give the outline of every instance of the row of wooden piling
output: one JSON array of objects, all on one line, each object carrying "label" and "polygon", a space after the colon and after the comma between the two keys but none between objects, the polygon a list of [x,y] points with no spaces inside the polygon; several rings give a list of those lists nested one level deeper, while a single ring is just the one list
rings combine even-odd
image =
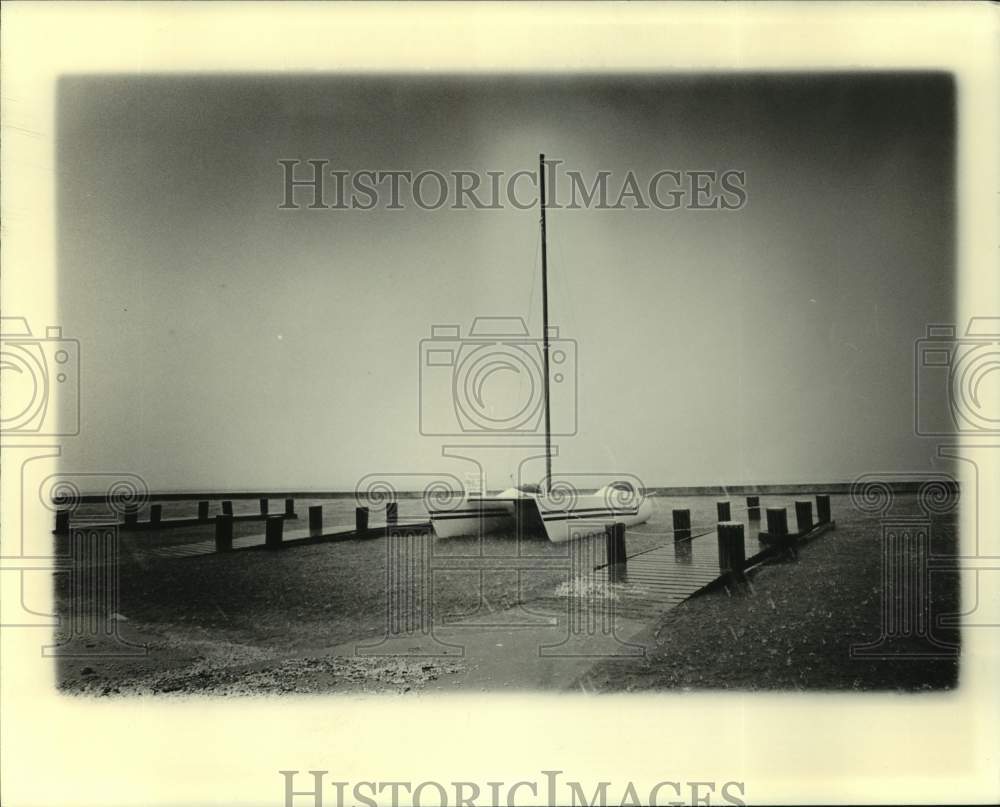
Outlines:
[{"label": "row of wooden piling", "polygon": [[[180,519],[164,522],[162,504],[156,503],[150,504],[148,522],[142,522],[140,526],[153,528],[174,524],[181,526],[190,523],[209,523],[210,500],[198,500],[197,505],[197,519]],[[60,534],[68,534],[72,510],[63,508],[56,511],[55,518],[55,533]],[[138,505],[128,505],[123,509],[124,528],[133,529],[140,527]],[[284,512],[278,518],[292,518],[296,517],[293,498],[284,498]],[[259,517],[264,518],[269,516],[269,498],[259,498]],[[221,506],[223,515],[234,516],[233,500],[223,500]]]},{"label": "row of wooden piling", "polygon": [[[234,517],[231,511],[216,516],[215,527],[215,544],[217,552],[228,552],[233,550]],[[265,547],[271,549],[280,548],[284,542],[284,528],[285,516],[270,515],[265,518]],[[308,525],[309,537],[318,537],[323,535],[323,505],[313,505],[308,508]],[[369,530],[370,511],[368,507],[356,507],[355,512],[355,533],[360,536],[366,534]],[[386,508],[386,520],[388,525],[398,524],[398,504],[391,501]]]},{"label": "row of wooden piling", "polygon": [[[199,500],[197,506],[197,521],[202,522],[208,522],[210,504],[209,500]],[[149,524],[156,525],[162,521],[162,504],[151,504]],[[126,526],[135,526],[138,522],[138,507],[133,507],[125,510],[124,518]],[[294,498],[284,498],[284,513],[281,517],[290,517],[295,515]],[[259,498],[259,515],[265,517],[269,515],[269,498]],[[233,500],[223,500],[221,506],[223,515],[234,515]]]},{"label": "row of wooden piling", "polygon": [[[765,508],[767,531],[760,534],[761,540],[778,548],[788,548],[799,537],[808,533],[818,526],[831,523],[830,495],[818,493],[815,497],[817,519],[813,519],[813,502],[809,500],[796,500],[794,504],[797,532],[790,535],[788,528],[787,507]],[[742,579],[746,568],[745,539],[745,524],[731,519],[731,506],[729,501],[718,501],[717,506],[717,533],[720,575],[735,580]],[[609,566],[626,564],[625,524],[618,522],[606,526],[607,560]],[[672,514],[674,541],[681,542],[691,539],[691,515],[689,509],[673,509]],[[746,500],[749,520],[760,521],[760,502],[758,496],[747,496]]]},{"label": "row of wooden piling", "polygon": [[[809,500],[796,500],[794,504],[798,532],[806,532],[816,525],[830,522],[830,497],[826,494],[817,494],[815,498],[817,520],[813,521],[813,503]],[[688,540],[691,536],[691,518],[689,509],[673,509],[672,514],[672,523],[675,541]],[[780,532],[787,533],[787,508],[766,508],[766,516],[769,532]],[[746,496],[746,505],[749,521],[761,521],[761,508],[758,496]],[[716,505],[717,509],[717,523],[733,522],[730,501],[718,501]]]}]

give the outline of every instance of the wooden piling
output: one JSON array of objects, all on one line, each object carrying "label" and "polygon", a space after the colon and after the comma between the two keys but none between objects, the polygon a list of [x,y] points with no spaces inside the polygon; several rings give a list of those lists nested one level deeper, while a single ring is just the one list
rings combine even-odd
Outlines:
[{"label": "wooden piling", "polygon": [[813,525],[812,502],[808,500],[796,500],[795,505],[797,531],[800,535],[807,533],[812,529]]},{"label": "wooden piling", "polygon": [[625,524],[621,522],[608,523],[605,528],[606,536],[606,549],[609,578],[611,582],[625,582],[627,555],[626,557]]},{"label": "wooden piling", "polygon": [[287,498],[284,501],[285,506],[284,513],[285,517],[291,517],[295,515],[294,506],[294,498]]},{"label": "wooden piling", "polygon": [[717,522],[727,522],[731,520],[731,509],[729,501],[717,501]]},{"label": "wooden piling", "polygon": [[259,501],[260,515],[267,516],[269,507],[267,498],[260,498]]},{"label": "wooden piling", "polygon": [[152,504],[150,507],[150,516],[149,521],[151,525],[159,525],[162,519],[162,504]]},{"label": "wooden piling", "polygon": [[356,507],[356,532],[359,534],[363,534],[368,531],[369,519],[369,507]]},{"label": "wooden piling", "polygon": [[720,573],[729,577],[731,581],[737,581],[743,579],[746,562],[745,555],[744,532],[744,526],[741,522],[724,521],[717,523],[717,536]]},{"label": "wooden piling", "polygon": [[270,549],[276,549],[281,548],[283,540],[283,534],[284,518],[279,515],[268,515],[265,520],[265,546]]},{"label": "wooden piling", "polygon": [[209,515],[209,503],[206,499],[198,502],[198,521],[203,522],[208,521]]},{"label": "wooden piling", "polygon": [[789,535],[787,523],[787,512],[785,508],[768,508],[766,512],[767,518],[767,533],[762,533],[760,537],[773,548],[781,552],[785,556],[797,559],[796,535]]},{"label": "wooden piling", "polygon": [[782,538],[788,535],[787,520],[787,513],[786,508],[766,508],[766,514],[767,532],[769,536],[776,538]]},{"label": "wooden piling", "polygon": [[605,529],[606,535],[607,559],[608,565],[613,565],[624,564],[626,560],[625,525],[622,521],[607,524]]},{"label": "wooden piling", "polygon": [[398,502],[389,502],[386,506],[386,524],[394,524],[398,523]]},{"label": "wooden piling", "polygon": [[759,496],[746,496],[746,502],[748,513],[748,519],[752,521],[760,521],[761,517]]},{"label": "wooden piling", "polygon": [[675,542],[687,540],[691,537],[691,522],[689,509],[673,509],[672,514],[674,537]]},{"label": "wooden piling", "polygon": [[234,520],[232,514],[222,514],[216,516],[215,525],[215,540],[216,552],[227,552],[232,551],[233,537],[233,530]]},{"label": "wooden piling", "polygon": [[71,511],[68,509],[60,509],[56,511],[55,518],[55,532],[60,535],[69,534],[70,520]]},{"label": "wooden piling", "polygon": [[138,522],[138,506],[134,505],[129,505],[125,507],[124,516],[124,523],[126,528],[133,528],[137,526]]},{"label": "wooden piling", "polygon": [[308,507],[309,531],[312,535],[320,534],[322,531],[322,524],[323,518],[322,509],[322,505],[316,505]]},{"label": "wooden piling", "polygon": [[831,515],[830,496],[826,494],[817,494],[815,498],[816,500],[816,506],[817,520],[819,524],[828,524],[831,520]]},{"label": "wooden piling", "polygon": [[230,500],[226,500],[222,502],[222,513],[225,515],[230,515],[230,516],[234,514],[233,507],[233,502]]}]

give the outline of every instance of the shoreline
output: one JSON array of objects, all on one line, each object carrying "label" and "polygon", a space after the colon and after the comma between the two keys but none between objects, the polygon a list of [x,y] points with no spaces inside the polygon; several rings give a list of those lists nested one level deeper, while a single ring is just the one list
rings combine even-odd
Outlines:
[{"label": "shoreline", "polygon": [[[960,483],[943,475],[940,479],[927,479],[919,481],[898,481],[880,480],[875,477],[853,482],[783,483],[677,486],[655,486],[647,488],[646,492],[649,497],[681,496],[746,495],[850,494],[855,485],[864,488],[874,486],[898,494],[918,493],[927,483],[942,484],[952,493],[960,493]],[[235,500],[268,498],[273,499],[295,498],[306,499],[351,499],[365,496],[361,491],[279,491],[207,492],[168,492],[150,493],[141,497],[146,501]],[[75,497],[77,502],[87,504],[99,504],[107,500],[107,495],[88,493]],[[394,496],[400,499],[421,499],[426,494],[422,491],[393,491]],[[494,495],[503,489],[490,490],[486,495]],[[463,495],[464,491],[448,491],[454,495]],[[435,491],[434,496],[442,495]]]}]

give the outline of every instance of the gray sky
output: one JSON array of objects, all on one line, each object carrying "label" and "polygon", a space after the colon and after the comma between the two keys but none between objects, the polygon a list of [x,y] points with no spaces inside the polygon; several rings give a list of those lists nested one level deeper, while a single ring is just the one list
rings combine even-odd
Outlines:
[{"label": "gray sky", "polygon": [[[953,88],[946,76],[697,77],[544,78],[252,77],[66,78],[59,91],[60,317],[66,335],[81,340],[82,433],[64,448],[68,470],[138,472],[155,489],[344,489],[371,472],[463,472],[463,464],[440,458],[442,444],[463,441],[420,434],[420,343],[437,323],[469,326],[475,316],[524,316],[534,336],[541,334],[538,210],[284,210],[281,159],[327,159],[338,170],[534,171],[540,151],[589,177],[605,169],[619,185],[628,170],[646,178],[661,170],[745,170],[748,204],[742,210],[554,210],[549,213],[550,321],[578,345],[578,434],[558,440],[557,472],[632,472],[650,485],[844,480],[867,471],[927,468],[932,448],[912,435],[913,344],[928,323],[952,321],[954,288]],[[490,483],[503,485],[519,459],[515,450],[496,452]],[[556,426],[569,421],[565,394],[552,409]],[[429,403],[448,414],[445,387]]]}]

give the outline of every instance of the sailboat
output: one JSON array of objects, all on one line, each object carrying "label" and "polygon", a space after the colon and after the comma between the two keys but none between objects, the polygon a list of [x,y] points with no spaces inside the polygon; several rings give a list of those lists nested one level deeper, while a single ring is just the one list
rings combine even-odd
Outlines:
[{"label": "sailboat", "polygon": [[626,480],[613,482],[592,493],[581,493],[568,484],[553,480],[551,433],[548,297],[546,208],[544,153],[539,158],[539,204],[540,208],[543,342],[543,394],[546,474],[542,485],[521,485],[509,488],[496,495],[468,495],[451,502],[439,502],[427,507],[435,535],[440,538],[477,536],[492,532],[517,530],[520,535],[542,534],[551,542],[560,543],[603,533],[608,523],[621,522],[628,526],[644,523],[652,516],[652,505],[642,490]]}]

